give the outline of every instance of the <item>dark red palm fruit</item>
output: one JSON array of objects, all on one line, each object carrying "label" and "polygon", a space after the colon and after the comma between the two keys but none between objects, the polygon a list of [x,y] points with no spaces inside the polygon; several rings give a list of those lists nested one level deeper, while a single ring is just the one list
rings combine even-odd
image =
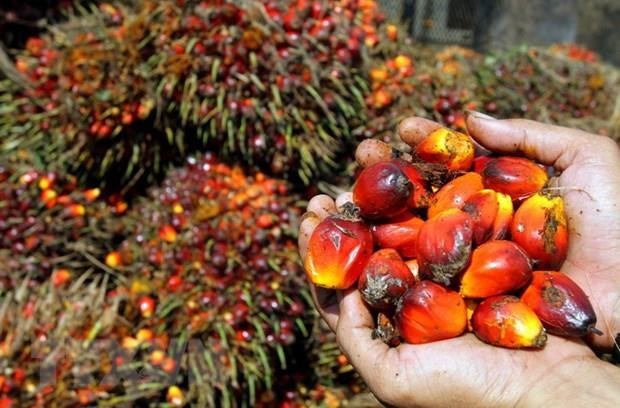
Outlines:
[{"label": "dark red palm fruit", "polygon": [[449,286],[457,275],[466,268],[470,260],[473,237],[473,222],[470,216],[461,210],[453,208],[445,211],[426,221],[419,232],[417,246],[417,258],[421,276],[442,284]]},{"label": "dark red palm fruit", "polygon": [[393,159],[392,161],[406,176],[412,184],[412,192],[409,201],[409,209],[417,209],[427,207],[432,194],[428,180],[426,180],[420,169],[413,164],[401,159]]},{"label": "dark red palm fruit", "polygon": [[417,145],[415,150],[418,157],[427,162],[441,164],[445,165],[449,170],[462,171],[469,171],[473,162],[474,156],[474,145],[471,139],[466,134],[446,128],[439,128],[432,132],[427,136]]},{"label": "dark red palm fruit", "polygon": [[427,213],[429,220],[444,210],[452,208],[462,208],[471,196],[484,188],[481,177],[478,173],[470,172],[456,178],[447,183],[436,192],[431,199]]},{"label": "dark red palm fruit", "polygon": [[415,278],[410,271],[408,267],[397,252],[393,249],[380,249],[373,254],[368,261],[358,281],[358,286],[363,298],[369,306],[378,311],[387,311],[391,310],[395,307],[398,300],[407,289],[415,283]]},{"label": "dark red palm fruit", "polygon": [[463,207],[462,210],[470,215],[474,222],[474,241],[475,245],[479,245],[489,240],[503,239],[509,234],[513,213],[513,203],[509,196],[489,189],[483,189],[470,196]]},{"label": "dark red palm fruit", "polygon": [[526,288],[521,297],[522,301],[534,310],[548,332],[557,335],[571,337],[582,337],[591,332],[600,333],[595,327],[597,320],[594,310],[587,296],[579,286],[564,273],[552,271],[535,271],[530,285]]},{"label": "dark red palm fruit", "polygon": [[513,218],[511,229],[512,240],[522,246],[532,259],[536,269],[559,269],[567,256],[569,235],[563,200],[560,196],[543,193],[537,193],[525,200],[516,211]]},{"label": "dark red palm fruit", "polygon": [[494,240],[483,244],[473,250],[471,261],[461,278],[460,294],[467,298],[484,298],[497,295],[510,293],[527,285],[532,275],[532,268],[530,260],[524,250],[512,241]]},{"label": "dark red palm fruit", "polygon": [[408,343],[419,344],[456,337],[463,333],[467,327],[467,313],[464,299],[456,292],[448,289],[436,283],[426,280],[418,283],[406,291],[398,305],[395,316],[396,326],[402,338]]},{"label": "dark red palm fruit", "polygon": [[355,284],[373,251],[373,238],[368,225],[360,219],[345,214],[326,217],[315,229],[309,239],[307,253],[304,261],[304,265],[308,279],[317,286],[336,289],[347,289]]},{"label": "dark red palm fruit", "polygon": [[394,249],[404,258],[416,258],[417,239],[419,231],[424,222],[421,218],[408,213],[400,216],[395,220],[385,224],[372,225],[371,229],[375,243],[381,248],[390,248]]},{"label": "dark red palm fruit", "polygon": [[489,161],[493,159],[494,158],[490,156],[486,156],[482,155],[484,156],[478,156],[474,158],[473,163],[472,171],[477,173],[481,173],[484,169]]},{"label": "dark red palm fruit", "polygon": [[471,318],[471,324],[474,334],[482,341],[492,345],[514,349],[523,348],[543,348],[546,342],[547,336],[542,323],[532,309],[516,297],[507,295],[500,295],[491,297],[481,302],[475,309]]},{"label": "dark red palm fruit", "polygon": [[534,162],[526,158],[518,157],[503,156],[489,160],[481,173],[485,187],[509,195],[513,200],[520,201],[532,195],[541,190],[548,181],[548,177],[546,171]]},{"label": "dark red palm fruit", "polygon": [[359,207],[360,214],[363,218],[372,219],[382,219],[393,217],[399,215],[407,210],[410,197],[413,190],[412,185],[407,176],[401,171],[397,165],[390,161],[374,164],[364,169],[359,175],[353,187],[353,201],[355,205]]}]

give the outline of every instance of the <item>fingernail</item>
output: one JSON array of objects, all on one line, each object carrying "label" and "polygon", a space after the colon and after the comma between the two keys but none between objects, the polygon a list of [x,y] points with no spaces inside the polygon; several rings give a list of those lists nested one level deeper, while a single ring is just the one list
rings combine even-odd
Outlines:
[{"label": "fingernail", "polygon": [[477,111],[471,110],[466,110],[465,112],[467,118],[471,116],[477,119],[490,120],[497,120],[497,119],[491,116]]}]

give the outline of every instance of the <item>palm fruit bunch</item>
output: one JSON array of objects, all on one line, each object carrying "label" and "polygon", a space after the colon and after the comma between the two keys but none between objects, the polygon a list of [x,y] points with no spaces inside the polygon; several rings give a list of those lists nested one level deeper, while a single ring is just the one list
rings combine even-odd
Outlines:
[{"label": "palm fruit bunch", "polygon": [[309,295],[305,289],[303,270],[297,259],[294,226],[300,215],[300,207],[288,184],[261,174],[248,175],[238,167],[230,167],[218,161],[212,153],[188,159],[185,166],[172,171],[160,186],[151,190],[148,198],[138,199],[124,218],[126,239],[101,260],[126,280],[108,293],[109,297],[120,299],[119,322],[115,335],[124,350],[133,357],[128,363],[138,366],[147,377],[146,381],[129,381],[125,386],[129,395],[156,401],[163,387],[176,386],[173,390],[179,401],[201,405],[223,406],[242,401],[253,406],[268,406],[279,398],[276,379],[284,370],[305,365],[304,341],[312,321]]},{"label": "palm fruit bunch", "polygon": [[588,50],[567,46],[552,46],[548,48],[521,48],[488,57],[481,61],[476,72],[476,85],[474,92],[479,109],[499,117],[524,117],[536,120],[574,127],[618,137],[620,133],[615,124],[614,107],[620,83],[613,67],[598,63],[594,54]]},{"label": "palm fruit bunch", "polygon": [[367,82],[361,68],[367,52],[383,38],[383,18],[374,0],[294,0],[280,1],[256,0],[240,5],[232,1],[135,0],[121,4],[104,3],[51,28],[47,35],[29,40],[26,48],[16,56],[16,69],[32,84],[21,91],[7,89],[9,105],[0,116],[0,127],[7,129],[1,150],[12,151],[16,144],[30,148],[41,157],[48,167],[65,167],[89,180],[127,185],[162,173],[168,164],[177,162],[195,149],[214,148],[224,157],[238,158],[276,174],[292,174],[307,183],[313,175],[322,174],[339,166],[338,154],[352,143],[364,122]]},{"label": "palm fruit bunch", "polygon": [[[372,158],[362,155],[364,166],[353,185],[351,202],[344,205],[342,211],[321,221],[311,235],[304,264],[308,278],[318,286],[341,290],[356,286],[369,307],[377,316],[376,335],[393,345],[402,341],[418,344],[456,337],[469,330],[485,343],[508,348],[543,348],[548,332],[560,336],[579,337],[599,332],[595,327],[596,317],[587,296],[579,286],[560,270],[568,249],[568,223],[562,198],[547,184],[554,171],[523,157],[494,155],[489,152],[476,156],[474,143],[466,134],[440,127],[431,132],[408,154],[397,154],[385,143]],[[377,141],[368,140],[357,148],[364,150],[371,144],[376,147]]]},{"label": "palm fruit bunch", "polygon": [[51,278],[61,286],[73,280],[83,278],[97,268],[97,261],[114,243],[115,208],[108,205],[99,198],[100,190],[78,188],[75,177],[52,171],[40,172],[31,165],[22,163],[13,163],[0,168],[0,291],[12,290],[25,282],[30,286]]}]

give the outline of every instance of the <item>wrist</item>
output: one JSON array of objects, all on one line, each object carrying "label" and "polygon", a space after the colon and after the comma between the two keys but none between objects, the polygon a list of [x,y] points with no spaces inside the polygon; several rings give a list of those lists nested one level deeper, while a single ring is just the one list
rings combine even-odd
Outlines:
[{"label": "wrist", "polygon": [[620,367],[603,361],[594,356],[567,359],[557,366],[551,368],[545,376],[532,385],[531,389],[526,391],[517,405],[519,407],[559,406],[583,406],[590,405],[600,407],[620,407]]}]

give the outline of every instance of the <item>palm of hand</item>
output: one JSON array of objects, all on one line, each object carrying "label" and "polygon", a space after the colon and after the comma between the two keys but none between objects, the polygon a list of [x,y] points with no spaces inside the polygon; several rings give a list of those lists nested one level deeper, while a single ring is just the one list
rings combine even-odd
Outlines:
[{"label": "palm of hand", "polygon": [[[552,336],[549,337],[548,344],[543,350],[534,351],[512,350],[490,347],[480,341],[471,333],[460,337],[444,341],[420,345],[403,344],[397,348],[388,350],[385,356],[376,359],[377,367],[371,372],[379,373],[368,382],[375,395],[388,405],[401,406],[438,406],[438,401],[442,401],[441,406],[495,406],[518,405],[513,401],[521,401],[530,393],[535,393],[536,386],[543,383],[548,375],[564,364],[568,364],[578,359],[592,358],[592,354],[588,347],[580,343]],[[411,397],[412,390],[422,391],[412,402]]]},{"label": "palm of hand", "polygon": [[[609,347],[613,341],[613,334],[620,331],[620,258],[620,207],[620,165],[620,156],[616,150],[603,151],[599,149],[595,156],[587,143],[577,147],[569,162],[559,179],[558,184],[564,198],[569,225],[569,252],[561,271],[572,277],[587,293],[597,313],[598,320],[597,327],[604,332],[606,336],[595,336],[591,338],[594,344]],[[607,158],[600,155],[617,156]]]}]

